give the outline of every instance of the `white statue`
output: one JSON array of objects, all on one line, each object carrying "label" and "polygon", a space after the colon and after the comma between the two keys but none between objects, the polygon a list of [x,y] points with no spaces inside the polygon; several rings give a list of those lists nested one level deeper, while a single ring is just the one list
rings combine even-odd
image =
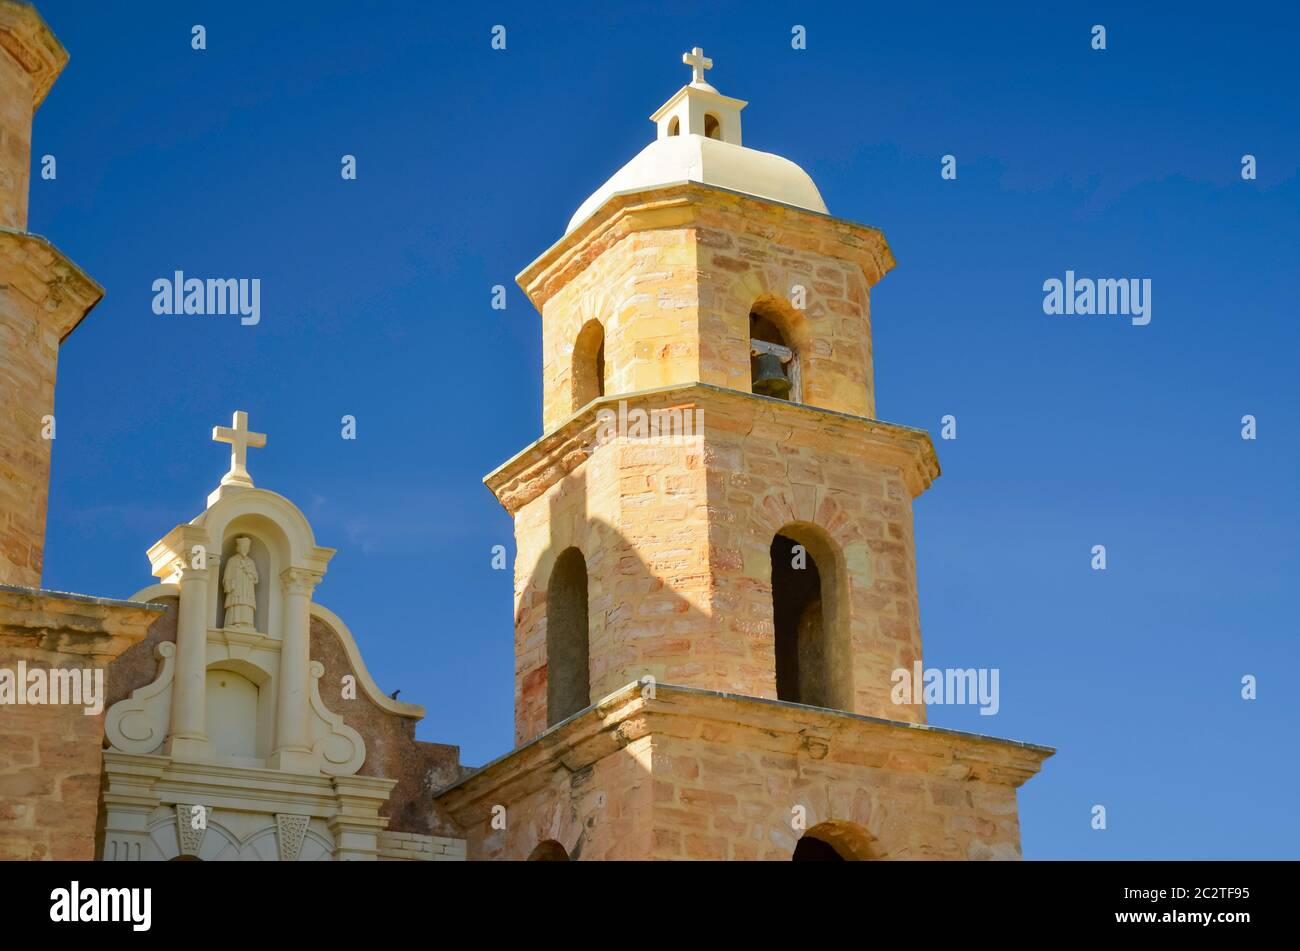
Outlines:
[{"label": "white statue", "polygon": [[251,542],[249,538],[240,536],[236,540],[237,553],[228,558],[223,578],[223,590],[225,594],[225,627],[255,631],[256,587],[260,579],[254,562],[248,554]]}]

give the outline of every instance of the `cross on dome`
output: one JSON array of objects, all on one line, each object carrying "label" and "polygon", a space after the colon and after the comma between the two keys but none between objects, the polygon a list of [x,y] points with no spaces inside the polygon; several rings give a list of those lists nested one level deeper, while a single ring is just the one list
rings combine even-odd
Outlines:
[{"label": "cross on dome", "polygon": [[254,484],[246,468],[247,449],[265,447],[267,439],[266,434],[249,431],[248,425],[248,414],[244,411],[237,411],[233,414],[232,427],[217,426],[213,428],[212,437],[213,441],[231,444],[231,468],[222,478],[221,485],[237,485],[251,488]]},{"label": "cross on dome", "polygon": [[704,71],[713,68],[713,60],[705,57],[702,48],[694,47],[691,52],[682,54],[682,62],[692,67],[692,85],[706,85]]}]

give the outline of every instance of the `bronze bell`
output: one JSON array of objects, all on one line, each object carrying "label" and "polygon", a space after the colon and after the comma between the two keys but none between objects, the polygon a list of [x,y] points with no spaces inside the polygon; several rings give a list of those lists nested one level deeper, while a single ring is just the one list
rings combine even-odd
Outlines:
[{"label": "bronze bell", "polygon": [[761,353],[757,355],[752,389],[753,393],[788,400],[791,389],[791,382],[786,376],[779,357],[771,353]]}]

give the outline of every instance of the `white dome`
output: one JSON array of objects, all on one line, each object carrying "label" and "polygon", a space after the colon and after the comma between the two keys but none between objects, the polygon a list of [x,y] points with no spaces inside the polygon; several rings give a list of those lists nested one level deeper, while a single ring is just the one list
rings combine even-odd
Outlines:
[{"label": "white dome", "polygon": [[615,195],[646,190],[683,182],[698,182],[825,214],[828,210],[816,186],[808,174],[789,159],[697,134],[680,134],[658,138],[627,163],[582,204],[570,220],[565,233],[571,232]]}]

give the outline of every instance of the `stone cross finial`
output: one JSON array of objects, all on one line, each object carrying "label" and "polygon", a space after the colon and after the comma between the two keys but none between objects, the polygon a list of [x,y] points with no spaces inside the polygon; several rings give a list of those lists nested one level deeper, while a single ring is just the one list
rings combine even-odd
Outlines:
[{"label": "stone cross finial", "polygon": [[221,481],[221,485],[236,485],[254,487],[246,466],[247,447],[260,448],[266,445],[266,434],[253,432],[248,429],[248,413],[243,411],[235,411],[231,428],[219,426],[213,428],[212,440],[231,444],[231,468]]},{"label": "stone cross finial", "polygon": [[713,60],[704,56],[702,48],[696,47],[689,53],[683,53],[682,62],[692,67],[693,72],[692,79],[692,84],[701,84],[705,83],[704,71],[713,68]]}]

